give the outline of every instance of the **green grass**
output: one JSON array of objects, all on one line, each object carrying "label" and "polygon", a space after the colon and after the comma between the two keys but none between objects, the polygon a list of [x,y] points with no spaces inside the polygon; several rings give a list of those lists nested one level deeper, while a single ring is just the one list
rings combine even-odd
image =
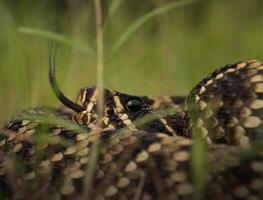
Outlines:
[{"label": "green grass", "polygon": [[[238,1],[234,0],[197,0],[192,4],[190,0],[172,1],[157,0],[150,2],[130,1],[112,0],[104,4],[105,15],[109,9],[103,28],[104,32],[105,74],[105,87],[136,95],[159,95],[168,94],[187,95],[193,86],[215,68],[233,62],[255,58],[262,59],[263,51],[263,31],[262,27],[263,19],[262,5],[261,0],[242,0]],[[60,43],[57,58],[57,78],[64,92],[73,100],[81,87],[96,85],[96,47],[93,2],[85,2],[80,8],[77,4],[66,8],[62,8],[51,1],[36,1],[26,0],[23,4],[5,0],[0,0],[0,92],[0,124],[6,121],[19,110],[29,107],[46,105],[53,106],[60,104],[53,93],[48,81],[49,56],[52,48],[52,40]],[[201,199],[204,185],[205,151],[203,143],[197,140],[192,147],[191,167],[195,189],[196,199]],[[45,117],[41,120],[51,120],[46,123],[60,123],[71,128],[74,124]],[[98,151],[95,144],[92,158],[96,164]],[[92,185],[91,178],[87,172],[87,184]],[[86,169],[91,173],[91,167]]]},{"label": "green grass", "polygon": [[[194,85],[212,70],[227,63],[254,58],[262,59],[263,50],[263,39],[261,1],[257,0],[250,1],[242,0],[237,3],[235,0],[209,0],[205,1],[198,1],[190,5],[179,8],[157,16],[141,26],[139,30],[128,39],[105,67],[105,83],[106,87],[133,94],[159,95],[166,94],[187,94]],[[38,30],[45,30],[64,38],[68,41],[77,42],[84,46],[95,49],[95,36],[93,3],[86,3],[77,11],[73,8],[63,9],[49,1],[41,1],[35,2],[28,0],[23,4],[14,4],[10,1],[0,0],[0,6],[0,72],[1,76],[0,83],[0,107],[1,113],[0,120],[1,124],[23,108],[40,105],[59,105],[52,91],[47,78],[51,45],[50,40],[43,37],[23,34],[20,28],[25,27]],[[61,43],[57,57],[58,80],[64,92],[73,100],[81,87],[96,85],[96,78],[95,56],[79,49],[79,46]],[[157,0],[151,3],[142,3],[140,7],[134,2],[116,4],[104,29],[106,57],[110,55],[114,43],[120,39],[131,24],[159,6],[163,6],[165,2]]]}]

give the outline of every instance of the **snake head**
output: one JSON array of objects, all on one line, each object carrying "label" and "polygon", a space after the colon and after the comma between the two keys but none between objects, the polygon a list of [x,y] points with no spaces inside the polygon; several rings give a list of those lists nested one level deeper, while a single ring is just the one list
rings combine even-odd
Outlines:
[{"label": "snake head", "polygon": [[99,89],[96,87],[88,87],[81,90],[77,98],[76,104],[80,105],[84,110],[80,112],[75,112],[73,119],[75,122],[81,125],[86,125],[90,128],[94,128],[98,123],[103,128],[116,129],[127,128],[131,130],[143,130],[149,133],[158,132],[162,132],[175,136],[181,135],[184,125],[185,127],[184,120],[181,116],[177,115],[171,115],[166,117],[162,117],[150,104],[145,101],[145,97],[140,97],[114,91],[106,89],[104,89],[104,94],[103,115],[99,119],[98,108],[98,101]]},{"label": "snake head", "polygon": [[[134,123],[135,120],[141,118],[147,114],[153,113],[153,109],[140,98],[139,97],[126,94],[106,89],[104,89],[104,94],[103,113],[101,119],[103,129],[104,128],[108,128],[115,129],[127,127],[131,129],[136,129],[136,125]],[[96,87],[88,87],[81,90],[77,98],[77,104],[81,106],[84,110],[80,112],[75,112],[73,119],[79,124],[86,125],[91,128],[95,126],[98,122],[99,118],[98,110],[99,89]]]},{"label": "snake head", "polygon": [[[143,98],[122,93],[106,89],[104,89],[104,99],[102,116],[99,116],[98,111],[99,89],[96,87],[89,87],[82,89],[77,97],[77,101],[76,103],[67,98],[60,89],[57,83],[55,76],[54,53],[54,49],[52,51],[49,78],[51,85],[56,96],[66,107],[74,111],[73,120],[78,124],[87,126],[92,129],[97,123],[102,128],[118,129],[123,128],[127,128],[131,130],[144,130],[148,132],[165,132],[171,135],[177,135],[176,131],[182,132],[182,127],[184,127],[184,120],[180,117],[176,116],[170,116],[168,120],[159,116],[152,108],[152,107],[143,100]],[[151,115],[152,120],[146,120],[146,123],[142,123],[142,118]],[[136,122],[136,120],[141,120],[140,122]],[[173,122],[171,124],[167,121]]]}]

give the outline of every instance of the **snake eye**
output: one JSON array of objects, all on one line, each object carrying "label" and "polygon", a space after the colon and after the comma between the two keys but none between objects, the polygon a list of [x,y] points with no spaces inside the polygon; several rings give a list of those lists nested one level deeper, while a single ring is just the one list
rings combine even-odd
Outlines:
[{"label": "snake eye", "polygon": [[133,99],[129,100],[126,104],[126,108],[128,109],[128,111],[135,113],[141,111],[143,107],[143,102],[139,99]]}]

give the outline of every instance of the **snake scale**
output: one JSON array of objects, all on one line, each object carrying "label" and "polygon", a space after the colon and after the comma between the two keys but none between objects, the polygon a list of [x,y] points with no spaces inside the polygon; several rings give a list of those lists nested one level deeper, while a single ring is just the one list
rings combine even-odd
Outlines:
[{"label": "snake scale", "polygon": [[[98,87],[88,87],[81,90],[78,94],[76,104],[67,99],[59,89],[54,78],[54,66],[51,67],[50,79],[54,90],[58,98],[67,106],[60,108],[34,108],[23,111],[10,120],[0,131],[0,177],[1,195],[7,199],[94,199],[98,200],[111,199],[141,199],[145,200],[158,199],[183,200],[193,199],[258,200],[263,199],[263,152],[262,148],[263,130],[263,62],[255,60],[227,65],[214,71],[193,88],[187,97],[166,96],[158,97],[134,96],[106,89],[104,91],[104,100],[103,116],[99,119],[97,106],[98,98]],[[200,172],[203,176],[195,176],[193,172],[193,148],[196,142],[192,137],[204,143],[205,162]],[[164,115],[159,112],[165,108],[169,114]]]}]

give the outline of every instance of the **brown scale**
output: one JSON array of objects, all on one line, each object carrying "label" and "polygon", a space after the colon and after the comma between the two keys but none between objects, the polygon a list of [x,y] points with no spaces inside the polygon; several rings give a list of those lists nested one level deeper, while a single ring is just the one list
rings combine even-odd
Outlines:
[{"label": "brown scale", "polygon": [[[184,119],[186,111],[175,111],[171,117],[162,117],[138,126],[135,121],[148,113],[160,117],[155,109],[174,106],[167,97],[161,98],[155,105],[143,97],[138,97],[108,90],[105,90],[106,98],[104,110],[104,130],[93,129],[97,119],[96,108],[97,101],[96,88],[87,88],[82,90],[76,102],[85,109],[81,111],[73,113],[62,108],[58,109],[47,109],[42,108],[32,109],[21,113],[8,123],[0,131],[0,178],[1,194],[12,199],[86,199],[88,193],[90,199],[192,199],[196,194],[194,188],[191,167],[191,149],[193,142],[189,139],[177,136],[182,135],[188,136],[187,123]],[[208,86],[214,82],[222,87],[228,86],[227,96],[237,92],[238,81],[231,82],[231,78],[238,72],[244,77],[244,83],[239,82],[241,88],[251,88],[258,98],[236,99],[235,105],[241,105],[245,103],[252,113],[247,110],[229,110],[235,114],[241,128],[246,130],[238,133],[252,141],[262,137],[262,132],[254,132],[255,128],[250,126],[260,123],[250,116],[260,118],[261,70],[262,62],[246,63],[247,68],[240,64],[230,65],[215,72],[202,82],[192,91],[187,103],[192,123],[192,130],[198,126],[203,132],[207,131],[207,140],[229,144],[241,144],[241,148],[234,145],[217,144],[207,145],[206,150],[207,163],[205,171],[203,195],[204,199],[232,199],[237,200],[244,199],[257,200],[263,199],[263,165],[262,150],[256,150],[249,146],[244,150],[241,142],[231,141],[231,135],[224,140],[216,134],[217,140],[212,137],[215,133],[211,132],[208,128],[212,122],[228,134],[229,124],[236,124],[235,118],[227,119],[233,115],[224,115],[225,119],[216,113],[220,111],[223,105],[230,105],[229,97],[223,99],[224,89],[217,90]],[[99,155],[95,167],[92,185],[86,183],[91,162],[92,143],[98,141]],[[66,127],[61,121],[68,120],[73,115],[72,126]],[[46,120],[46,112],[53,120],[57,120],[55,125]],[[183,99],[170,98],[176,100],[178,104],[182,104]],[[251,66],[258,70],[251,73]],[[189,105],[194,101],[197,108]],[[170,127],[177,134],[171,134]],[[253,133],[257,133],[257,137],[252,137]],[[233,75],[224,76],[225,72]],[[119,131],[125,126],[126,131]],[[199,116],[194,115],[197,109]],[[230,81],[234,86],[231,90]],[[213,95],[220,97],[213,99]],[[27,116],[33,114],[34,118]],[[227,126],[222,126],[227,121]],[[247,91],[247,95],[252,94]]]},{"label": "brown scale", "polygon": [[[162,134],[150,135],[146,133],[144,134],[137,134],[139,138],[135,144],[126,147],[118,156],[124,159],[118,166],[122,173],[112,171],[104,173],[101,179],[101,184],[98,185],[96,193],[99,199],[114,199],[118,198],[125,199],[133,199],[138,194],[140,182],[144,181],[142,192],[140,194],[141,199],[193,199],[193,186],[191,180],[189,158],[190,160],[190,149],[192,142],[184,138],[176,138]],[[241,160],[236,156],[243,151],[236,147],[227,147],[223,145],[214,145],[208,147],[208,162],[209,170],[206,175],[209,177],[206,181],[204,192],[205,199],[246,199],[252,197],[262,198],[262,167],[262,157],[258,156],[248,159]],[[236,192],[244,186],[247,192],[243,194]],[[104,179],[108,180],[109,175],[111,178],[111,182],[105,185]],[[105,166],[105,170],[111,165],[113,161]],[[232,191],[227,194],[223,192],[227,190]],[[127,158],[127,151],[132,155]],[[130,147],[133,153],[130,153]],[[246,169],[246,173],[242,170]]]},{"label": "brown scale", "polygon": [[[101,144],[101,154],[96,165],[95,177],[93,181],[93,190],[91,191],[93,199],[133,199],[137,194],[139,199],[175,199],[179,198],[188,199],[192,199],[193,191],[193,186],[191,181],[190,156],[191,141],[186,138],[169,136],[163,133],[151,134],[144,132],[128,132],[120,134],[116,137],[115,132],[109,133],[102,133]],[[16,195],[16,191],[23,191],[21,195],[25,199],[32,198],[34,199],[62,197],[64,199],[81,199],[84,189],[83,181],[86,171],[86,165],[89,161],[89,156],[90,144],[99,138],[94,135],[90,135],[84,136],[83,133],[77,133],[73,145],[69,145],[66,149],[62,143],[50,143],[41,150],[49,154],[48,157],[43,157],[37,162],[30,162],[25,165],[31,167],[31,171],[23,174],[18,174],[15,176],[23,178],[22,180],[14,180],[15,184],[9,185]],[[206,199],[225,199],[222,197],[228,197],[228,199],[247,199],[248,196],[262,198],[263,184],[262,180],[263,176],[263,162],[262,157],[256,154],[240,160],[238,156],[244,151],[236,146],[229,147],[222,145],[207,146],[207,159],[209,170],[207,174],[208,178],[206,183],[204,195]],[[25,160],[30,160],[35,158],[35,154],[27,154],[23,156]],[[0,174],[15,173],[6,169]],[[63,132],[58,133],[56,129],[56,134],[62,138]],[[226,190],[233,191],[226,194],[221,192]],[[40,191],[37,193],[30,193],[31,190]],[[49,135],[53,136],[54,132],[50,132]],[[7,141],[6,145],[12,143]],[[237,192],[244,189],[242,193]],[[60,152],[55,153],[59,148]],[[107,135],[105,140],[103,135]],[[4,167],[7,163],[3,162]]]},{"label": "brown scale", "polygon": [[201,81],[191,92],[187,100],[188,112],[193,125],[190,132],[199,132],[210,142],[220,143],[237,144],[245,147],[249,145],[251,140],[262,139],[262,134],[263,128],[262,124],[263,116],[263,63],[260,61],[253,60],[248,62],[241,62],[231,65],[231,64],[217,70]]}]

